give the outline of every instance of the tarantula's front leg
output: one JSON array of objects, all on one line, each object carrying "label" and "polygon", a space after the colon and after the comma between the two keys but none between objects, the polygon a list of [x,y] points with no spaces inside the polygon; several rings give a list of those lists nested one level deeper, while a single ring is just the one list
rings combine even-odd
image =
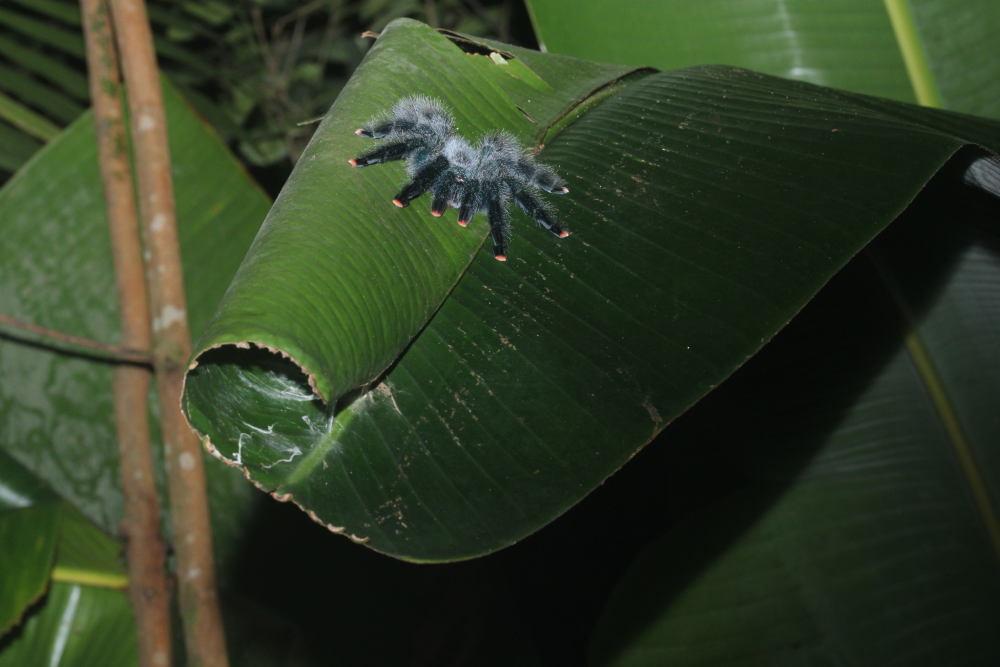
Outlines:
[{"label": "tarantula's front leg", "polygon": [[568,232],[562,229],[555,218],[545,206],[545,205],[529,192],[521,188],[515,188],[513,192],[514,201],[530,216],[538,223],[558,237],[563,238],[568,237]]},{"label": "tarantula's front leg", "polygon": [[476,214],[483,211],[481,189],[477,183],[476,182],[466,183],[461,192],[461,198],[459,202],[458,225],[466,227]]},{"label": "tarantula's front leg", "polygon": [[431,214],[436,217],[440,217],[448,207],[450,196],[450,187],[446,186],[439,186],[434,191],[434,196],[431,207]]},{"label": "tarantula's front leg", "polygon": [[508,217],[507,208],[497,192],[492,192],[489,197],[487,205],[487,211],[494,248],[493,247],[495,259],[506,262],[508,248],[507,241]]},{"label": "tarantula's front leg", "polygon": [[549,170],[539,170],[532,180],[533,184],[546,191],[555,194],[567,194],[569,190],[564,181],[553,172]]},{"label": "tarantula's front leg", "polygon": [[441,178],[431,189],[434,196],[431,207],[431,214],[436,217],[440,217],[449,207],[459,208],[464,199],[466,193],[465,178],[453,170],[444,174]]},{"label": "tarantula's front leg", "polygon": [[392,118],[382,122],[357,129],[354,134],[369,138],[380,139],[395,131],[398,132],[410,132],[415,129],[416,123],[412,120],[407,120]]},{"label": "tarantula's front leg", "polygon": [[362,167],[374,164],[402,159],[416,148],[409,142],[404,141],[381,146],[375,150],[353,159],[349,160],[350,164],[356,167]]},{"label": "tarantula's front leg", "polygon": [[538,163],[528,156],[524,156],[511,167],[517,181],[525,185],[530,185],[554,194],[567,194],[569,190],[564,180],[550,166]]},{"label": "tarantula's front leg", "polygon": [[407,207],[412,199],[417,198],[430,188],[449,168],[449,163],[446,157],[440,155],[422,168],[416,174],[411,182],[406,185],[393,201],[396,206],[403,208]]}]

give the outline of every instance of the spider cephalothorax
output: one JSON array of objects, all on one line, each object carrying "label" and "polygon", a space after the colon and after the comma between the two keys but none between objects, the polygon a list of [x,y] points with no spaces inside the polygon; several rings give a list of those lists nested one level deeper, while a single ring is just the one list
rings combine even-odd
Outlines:
[{"label": "spider cephalothorax", "polygon": [[565,237],[569,234],[561,228],[551,210],[535,194],[540,190],[561,194],[569,192],[564,182],[551,167],[536,162],[532,154],[524,150],[513,135],[501,131],[488,134],[474,147],[455,131],[453,118],[440,102],[423,96],[413,96],[399,100],[390,112],[374,119],[355,134],[383,141],[375,150],[350,160],[351,165],[362,167],[382,162],[404,159],[410,180],[392,202],[400,207],[407,207],[411,201],[427,191],[433,194],[431,214],[439,217],[447,207],[459,209],[458,222],[465,227],[477,213],[486,212],[489,220],[496,258],[505,262],[507,253],[508,205],[511,199],[538,223],[558,237]]}]

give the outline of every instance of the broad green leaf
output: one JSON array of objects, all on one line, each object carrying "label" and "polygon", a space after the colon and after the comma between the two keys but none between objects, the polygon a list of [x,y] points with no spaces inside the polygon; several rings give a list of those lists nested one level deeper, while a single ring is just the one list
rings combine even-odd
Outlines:
[{"label": "broad green leaf", "polygon": [[69,96],[54,89],[26,74],[15,69],[0,65],[0,88],[49,116],[63,123],[69,123],[84,111],[85,107],[74,100]]},{"label": "broad green leaf", "polygon": [[23,165],[43,144],[4,122],[0,122],[0,169],[13,172]]},{"label": "broad green leaf", "polygon": [[10,123],[21,130],[34,137],[43,141],[48,141],[59,133],[60,128],[22,104],[0,92],[0,118]]},{"label": "broad green leaf", "polygon": [[106,536],[69,503],[63,503],[59,540],[52,576],[53,580],[107,588],[124,589],[128,581],[126,570],[120,561],[122,549],[122,545]]},{"label": "broad green leaf", "polygon": [[[410,92],[441,96],[454,105],[461,131],[478,135],[499,124],[528,141],[591,92],[628,72],[628,68],[580,63],[566,59],[551,59],[549,76],[569,78],[569,84],[555,88],[518,61],[501,66],[486,57],[465,54],[448,39],[413,21],[401,21],[390,39],[379,41],[333,108],[272,209],[238,277],[205,336],[200,347],[241,342],[252,334],[254,343],[278,346],[315,375],[316,390],[331,401],[382,373],[408,341],[425,325],[481,245],[485,226],[481,220],[463,235],[447,224],[429,225],[412,209],[400,216],[407,226],[380,220],[399,180],[400,168],[356,170],[347,161],[365,147],[354,128]],[[470,87],[456,94],[444,75],[469,82]],[[268,262],[281,248],[296,250]],[[406,79],[400,81],[399,62],[405,63]],[[289,309],[297,314],[294,323],[288,320]],[[528,121],[520,105],[538,122]]]},{"label": "broad green leaf", "polygon": [[[889,0],[886,4],[898,4],[909,10],[913,32],[907,34],[905,24],[894,23],[897,40],[903,46],[909,40],[923,53],[930,71],[930,80],[937,92],[941,107],[992,118],[1000,118],[1000,45],[995,38],[997,28],[1000,24],[1000,6],[990,0],[905,0]],[[916,79],[917,73],[910,73],[911,81]]]},{"label": "broad green leaf", "polygon": [[[956,454],[964,439],[992,498],[1000,497],[997,403],[1000,399],[997,341],[1000,336],[1000,217],[995,200],[931,187],[877,243],[839,275],[772,344],[725,385],[666,431],[676,451],[697,452],[701,462],[686,468],[674,492],[710,504],[642,552],[613,595],[591,642],[591,665],[886,665],[993,664],[1000,655],[1000,606],[1000,526],[970,492],[969,476]],[[958,431],[952,428],[928,378],[927,359],[957,419]],[[747,481],[739,493],[714,498],[703,490],[731,477]]]},{"label": "broad green leaf", "polygon": [[85,53],[83,38],[79,31],[71,30],[55,25],[50,22],[36,19],[20,13],[6,9],[0,9],[0,25],[14,32],[27,36],[32,40],[53,48],[67,55],[83,59]]},{"label": "broad green leaf", "polygon": [[72,26],[80,27],[82,24],[79,5],[59,0],[13,0],[13,2],[32,11],[49,17]]},{"label": "broad green leaf", "polygon": [[[546,524],[597,486],[664,427],[754,355],[842,266],[903,211],[934,174],[969,141],[1000,147],[1000,124],[844,93],[725,67],[630,74],[562,57],[509,48],[503,65],[485,55],[499,47],[448,39],[411,20],[390,24],[325,120],[271,213],[197,351],[187,382],[185,409],[215,455],[244,468],[256,483],[282,500],[293,500],[326,526],[394,556],[415,560],[463,559],[501,548]],[[535,229],[517,214],[509,261],[499,264],[486,249],[465,265],[487,232],[482,218],[460,230],[451,214],[434,220],[425,200],[401,211],[388,204],[406,178],[401,164],[353,170],[345,162],[369,146],[351,132],[375,112],[414,92],[437,96],[453,107],[466,137],[499,127],[546,146],[540,157],[569,179],[571,194],[553,203],[573,234],[562,242]]]},{"label": "broad green leaf", "polygon": [[[4,662],[7,649],[23,631],[12,627],[19,625],[26,614],[33,614],[50,603],[42,598],[50,586],[50,580],[123,590],[127,584],[127,576],[119,559],[121,545],[102,533],[69,504],[60,500],[47,486],[0,449],[0,544],[4,545],[0,552],[0,636],[6,636],[0,643],[0,664],[14,664]],[[27,660],[23,664],[38,664]]]},{"label": "broad green leaf", "polygon": [[[1000,22],[1000,5],[992,0],[718,0],[633,0],[621,4],[589,0],[574,2],[571,10],[557,0],[526,0],[538,38],[548,51],[598,61],[672,69],[695,65],[728,64],[813,83],[905,101],[937,102],[945,108],[1000,119],[1000,42],[994,37]],[[914,55],[923,68],[904,59],[904,51]],[[931,90],[934,97],[918,96],[914,90]]]},{"label": "broad green leaf", "polygon": [[49,487],[36,477],[4,451],[0,449],[0,514],[32,506],[58,502],[59,498]]},{"label": "broad green leaf", "polygon": [[[119,340],[118,316],[102,186],[97,161],[92,116],[86,113],[45,147],[0,190],[0,223],[6,251],[0,259],[0,313],[75,335],[115,344]],[[115,532],[123,515],[110,389],[112,366],[91,359],[71,356],[5,338],[0,340],[0,445],[110,534]],[[269,206],[268,198],[253,183],[211,129],[205,126],[169,86],[164,86],[188,307],[188,321],[195,336],[200,334],[225,291]],[[225,551],[232,543],[248,507],[249,486],[237,475],[210,460],[211,499],[216,543]]]},{"label": "broad green leaf", "polygon": [[47,588],[58,541],[60,521],[60,507],[57,497],[25,469],[0,450],[0,546],[0,610],[0,637],[20,621],[25,610],[42,596]]},{"label": "broad green leaf", "polygon": [[[74,121],[85,109],[74,100],[87,101],[89,97],[85,68],[85,54],[79,4],[70,0],[14,0],[0,9],[0,27],[7,35],[0,37],[0,59],[6,58],[20,67],[15,70],[0,63],[0,118],[17,127],[0,126],[0,170],[14,172],[42,145],[28,137],[47,140],[59,132],[59,128],[43,116],[59,121],[63,125]],[[180,70],[173,73],[190,84],[201,81],[210,71],[203,58],[171,41],[154,36],[156,52],[167,64],[180,63]],[[214,103],[202,94],[192,105],[217,127],[231,135],[226,125],[233,124]],[[181,23],[191,26],[200,37],[219,38],[203,26],[189,19]],[[150,8],[153,21],[162,23],[165,15],[168,23],[176,22],[165,9]],[[5,92],[18,99],[5,98]]]},{"label": "broad green leaf", "polygon": [[0,577],[0,632],[5,632],[20,621],[24,611],[44,593],[48,583],[57,541],[60,515],[60,507],[56,504],[48,504],[0,514],[0,538],[4,547],[0,557],[0,565],[3,573]]},{"label": "broad green leaf", "polygon": [[24,625],[3,641],[0,647],[0,667],[22,667],[29,665],[68,667],[82,667],[96,665],[103,667],[131,667],[137,664],[136,637],[135,627],[125,592],[70,583],[54,582],[42,606],[28,617]]},{"label": "broad green leaf", "polygon": [[4,37],[0,37],[0,54],[23,68],[56,85],[59,89],[80,100],[87,100],[89,96],[86,76],[56,59],[48,56],[39,50],[27,47],[14,40]]}]

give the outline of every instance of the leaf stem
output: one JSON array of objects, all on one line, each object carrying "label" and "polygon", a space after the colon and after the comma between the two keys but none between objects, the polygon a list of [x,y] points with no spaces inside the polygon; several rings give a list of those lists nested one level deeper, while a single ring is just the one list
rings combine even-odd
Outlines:
[{"label": "leaf stem", "polygon": [[972,450],[953,406],[923,342],[916,330],[912,328],[907,333],[905,339],[906,347],[922,379],[946,431],[971,491],[998,559],[1000,559],[1000,520]]},{"label": "leaf stem", "polygon": [[884,0],[885,4],[917,101],[920,105],[937,108],[941,108],[941,101],[908,4],[907,0]]},{"label": "leaf stem", "polygon": [[905,332],[904,343],[914,365],[922,380],[960,465],[996,555],[1000,560],[1000,518],[958,416],[942,380],[925,345],[918,332],[917,327],[903,305],[904,301],[878,249],[871,244],[866,249],[866,255],[874,268],[895,307]]},{"label": "leaf stem", "polygon": [[82,337],[75,336],[27,322],[0,313],[0,335],[59,351],[91,357],[113,362],[130,364],[151,365],[153,357],[149,351],[123,346],[110,345]]},{"label": "leaf stem", "polygon": [[126,589],[130,581],[129,577],[118,574],[112,574],[57,566],[52,569],[51,579],[58,582],[77,584],[95,587],[117,589]]}]

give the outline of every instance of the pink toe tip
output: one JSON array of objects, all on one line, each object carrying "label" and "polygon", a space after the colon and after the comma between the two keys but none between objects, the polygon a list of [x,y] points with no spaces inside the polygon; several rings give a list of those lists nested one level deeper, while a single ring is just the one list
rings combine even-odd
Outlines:
[{"label": "pink toe tip", "polygon": [[431,212],[432,216],[439,217],[441,217],[442,213],[439,211],[432,210]]},{"label": "pink toe tip", "polygon": [[497,261],[505,262],[507,258],[506,257],[505,255],[495,255],[495,259],[499,260]]},{"label": "pink toe tip", "polygon": [[569,192],[569,189],[567,187],[563,187],[562,190],[562,191],[564,194]]},{"label": "pink toe tip", "polygon": [[398,200],[399,199],[396,199],[392,200],[393,205],[394,204],[398,207],[402,208],[404,207],[403,203]]},{"label": "pink toe tip", "polygon": [[566,231],[561,231],[559,235],[560,238],[564,238],[568,237],[569,233]]},{"label": "pink toe tip", "polygon": [[358,128],[355,132],[355,134],[360,135],[362,134],[363,130],[363,129]]},{"label": "pink toe tip", "polygon": [[467,227],[468,223],[469,222],[464,220],[460,220],[459,219],[458,224],[463,227]]},{"label": "pink toe tip", "polygon": [[352,166],[357,166],[357,160],[355,159],[350,159],[349,162]]}]

